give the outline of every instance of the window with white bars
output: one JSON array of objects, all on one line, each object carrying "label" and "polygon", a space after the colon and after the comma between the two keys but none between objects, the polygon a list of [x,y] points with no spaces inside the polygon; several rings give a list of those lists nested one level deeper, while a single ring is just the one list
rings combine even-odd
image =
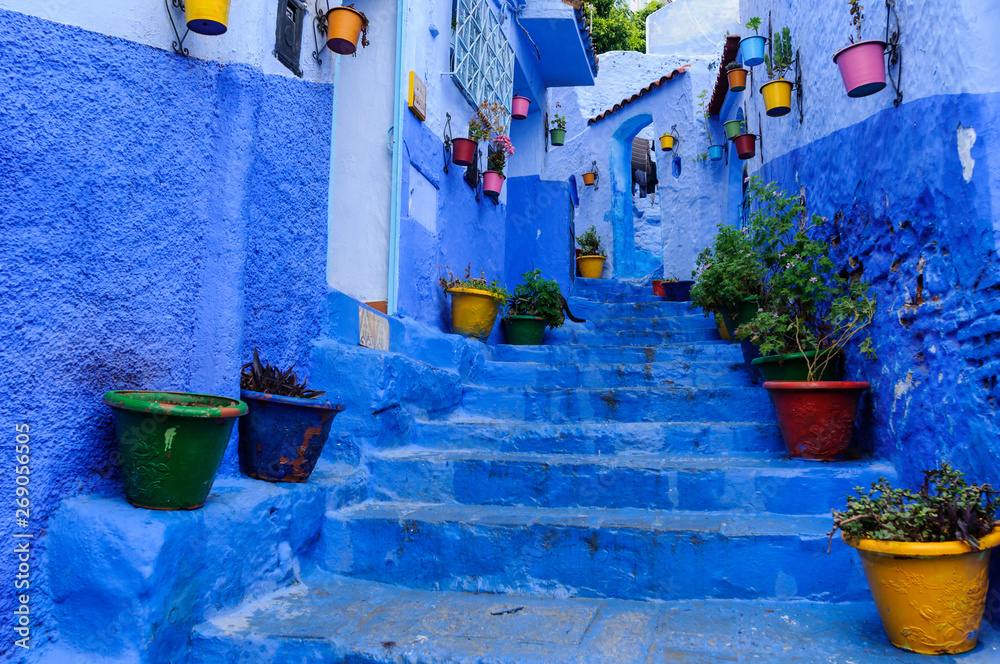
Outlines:
[{"label": "window with white bars", "polygon": [[491,10],[489,0],[455,0],[453,44],[453,79],[473,106],[477,107],[484,101],[498,103],[509,111],[513,92],[513,77],[514,53],[503,32],[496,16]]}]

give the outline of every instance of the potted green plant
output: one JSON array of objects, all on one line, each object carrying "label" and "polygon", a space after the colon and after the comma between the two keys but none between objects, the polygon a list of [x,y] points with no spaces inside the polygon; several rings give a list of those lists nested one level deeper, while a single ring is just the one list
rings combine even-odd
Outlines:
[{"label": "potted green plant", "polygon": [[368,47],[367,33],[369,26],[369,21],[365,14],[359,10],[355,9],[353,4],[348,4],[330,9],[327,15],[327,45],[330,50],[341,55],[349,55],[356,54],[358,40],[360,35],[362,47]]},{"label": "potted green plant", "polygon": [[592,225],[576,239],[582,251],[576,259],[578,270],[581,277],[597,279],[601,277],[605,260],[605,252],[595,226]]},{"label": "potted green plant", "polygon": [[241,471],[249,477],[272,482],[305,482],[313,471],[328,438],[334,417],[344,410],[343,406],[331,404],[328,400],[319,400],[326,392],[307,388],[305,379],[300,383],[292,367],[283,371],[268,363],[261,362],[256,347],[253,352],[253,360],[242,367],[240,380],[241,397],[249,406],[248,416],[242,419],[239,426],[239,460]]},{"label": "potted green plant", "polygon": [[759,89],[763,97],[767,115],[774,117],[780,117],[790,112],[792,83],[784,78],[785,73],[795,64],[789,28],[784,26],[780,33],[775,33],[772,42],[773,56],[766,54],[764,56],[769,81]]},{"label": "potted green plant", "polygon": [[733,92],[741,92],[745,90],[748,71],[739,61],[735,60],[726,65],[726,72],[730,90]]},{"label": "potted green plant", "polygon": [[440,278],[439,283],[443,290],[451,296],[451,325],[453,333],[477,339],[485,343],[491,333],[496,321],[499,307],[509,299],[510,293],[495,280],[491,282],[487,280],[483,271],[478,279],[471,276],[471,262],[467,267],[463,279],[456,278],[450,270]]},{"label": "potted green plant", "polygon": [[492,138],[488,156],[488,170],[483,173],[483,192],[495,200],[498,198],[505,180],[504,171],[507,159],[514,154],[514,147],[509,137],[505,133],[501,133]]},{"label": "potted green plant", "polygon": [[537,345],[542,343],[546,326],[555,329],[564,323],[563,303],[558,282],[542,278],[540,270],[536,269],[522,274],[524,281],[515,288],[508,302],[507,316],[502,319],[508,344],[519,345]]},{"label": "potted green plant", "polygon": [[924,478],[917,490],[895,489],[882,477],[867,491],[857,488],[857,496],[848,496],[846,510],[833,510],[834,525],[829,538],[839,529],[845,542],[858,551],[882,624],[891,643],[898,648],[922,654],[960,654],[974,649],[986,604],[991,549],[1000,544],[1000,524],[997,520],[996,492],[989,484],[967,484],[963,474],[944,462],[939,468],[923,471]]},{"label": "potted green plant", "polygon": [[193,510],[204,505],[222,461],[235,420],[247,413],[247,405],[239,400],[217,396],[177,392],[123,390],[107,392],[102,399],[113,411],[115,432],[118,443],[118,455],[126,498],[133,506],[158,510]]},{"label": "potted green plant", "polygon": [[865,17],[862,12],[863,8],[860,4],[860,0],[848,0],[853,25],[856,31],[856,41],[854,34],[849,37],[850,45],[838,51],[833,57],[833,61],[838,67],[848,96],[855,98],[871,95],[883,89],[886,85],[886,79],[884,55],[886,44],[883,40],[862,40],[862,28]]},{"label": "potted green plant", "polygon": [[[550,138],[552,146],[560,146],[564,145],[566,132],[566,117],[557,113],[555,114],[551,123],[550,134]],[[559,107],[558,102],[556,107]]]},{"label": "potted green plant", "polygon": [[[747,231],[762,270],[765,296],[756,315],[735,328],[735,336],[758,347],[761,356],[750,363],[766,377],[764,385],[776,409],[779,425],[790,456],[832,461],[846,450],[851,440],[858,401],[869,383],[838,380],[838,360],[849,344],[858,339],[874,318],[877,303],[865,282],[851,282],[841,275],[829,255],[830,245],[814,236],[825,220],[820,216],[808,214],[801,201],[754,177],[749,185],[753,211]],[[858,352],[871,360],[876,356],[870,336],[861,341]],[[801,412],[809,412],[811,417],[801,418]]]},{"label": "potted green plant", "polygon": [[761,21],[760,17],[753,17],[746,22],[746,27],[754,31],[755,35],[742,39],[740,43],[740,55],[743,62],[746,66],[756,66],[764,62],[765,40],[764,36],[759,36],[758,31],[761,25]]}]

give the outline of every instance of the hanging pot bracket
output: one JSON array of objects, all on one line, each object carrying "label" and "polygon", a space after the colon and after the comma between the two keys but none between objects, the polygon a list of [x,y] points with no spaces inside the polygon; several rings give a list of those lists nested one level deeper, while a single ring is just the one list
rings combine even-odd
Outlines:
[{"label": "hanging pot bracket", "polygon": [[794,87],[796,98],[796,104],[798,112],[800,126],[804,120],[804,112],[803,97],[804,95],[802,79],[802,67],[798,48],[796,49],[795,62],[795,76]]},{"label": "hanging pot bracket", "polygon": [[323,0],[316,0],[315,7],[315,12],[313,20],[315,29],[314,34],[314,41],[316,50],[312,54],[313,59],[317,62],[318,65],[322,65],[322,60],[320,56],[326,46],[325,40],[321,43],[318,35],[326,36],[328,29],[328,24],[329,4]]},{"label": "hanging pot bracket", "polygon": [[[900,25],[896,5],[896,0],[885,0],[887,11],[885,44],[886,42],[887,70],[889,80],[896,95],[893,101],[894,107],[898,107],[903,99],[903,94],[901,90],[901,73],[902,63],[900,41]],[[890,18],[895,25],[895,29],[890,33]]]},{"label": "hanging pot bracket", "polygon": [[443,131],[443,147],[444,165],[443,169],[445,174],[449,174],[449,165],[452,159],[453,153],[453,147],[451,123],[451,118],[450,113],[446,113],[446,120]]},{"label": "hanging pot bracket", "polygon": [[[183,17],[185,10],[185,6],[183,0],[164,0],[165,5],[170,23],[175,36],[175,39],[171,45],[174,52],[185,57],[189,56],[189,50],[184,47],[184,43],[191,29],[186,29],[182,37],[175,22],[173,9],[179,9]],[[182,19],[182,25],[186,25]]]}]

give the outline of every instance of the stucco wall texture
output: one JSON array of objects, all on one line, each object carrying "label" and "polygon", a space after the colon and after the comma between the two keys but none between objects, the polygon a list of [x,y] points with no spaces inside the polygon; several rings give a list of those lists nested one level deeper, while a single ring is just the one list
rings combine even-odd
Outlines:
[{"label": "stucco wall texture", "polygon": [[[256,345],[274,363],[305,362],[319,327],[319,299],[325,295],[326,207],[332,87],[259,72],[246,65],[220,65],[7,11],[0,11],[0,189],[4,250],[0,295],[7,304],[0,315],[4,353],[2,420],[4,433],[20,422],[31,425],[31,531],[42,536],[48,514],[64,499],[76,493],[121,494],[109,409],[100,402],[104,390],[130,388],[178,390],[238,396],[238,368]],[[13,432],[0,447],[0,464],[13,468]],[[0,577],[13,579],[16,557],[0,556]],[[0,486],[3,496],[14,496],[13,474],[5,471]],[[6,622],[14,595],[0,592],[0,611]],[[235,474],[235,446],[231,446],[221,475]],[[13,519],[0,519],[0,539],[9,543]],[[303,154],[301,145],[322,146]]]}]

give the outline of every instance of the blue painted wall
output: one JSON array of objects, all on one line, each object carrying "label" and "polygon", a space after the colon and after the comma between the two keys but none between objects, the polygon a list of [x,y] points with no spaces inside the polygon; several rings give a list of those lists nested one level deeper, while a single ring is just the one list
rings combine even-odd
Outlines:
[{"label": "blue painted wall", "polygon": [[[57,503],[77,493],[121,496],[110,410],[99,401],[104,390],[127,388],[172,389],[237,396],[239,365],[256,345],[274,362],[305,362],[319,327],[320,304],[325,294],[326,207],[332,87],[264,74],[250,67],[181,58],[163,50],[0,10],[0,36],[6,60],[0,75],[0,215],[5,245],[0,295],[8,304],[0,315],[5,364],[1,410],[5,434],[24,421],[32,428],[32,531],[39,535]],[[36,606],[35,641],[45,640],[47,608]],[[15,558],[0,557],[0,578],[13,578]],[[13,468],[13,444],[0,446],[0,463]],[[231,445],[222,475],[235,475],[235,447]],[[0,593],[0,614],[9,615],[14,595]],[[0,539],[10,543],[11,518],[0,519]],[[13,475],[5,472],[0,492],[13,496]]]}]

